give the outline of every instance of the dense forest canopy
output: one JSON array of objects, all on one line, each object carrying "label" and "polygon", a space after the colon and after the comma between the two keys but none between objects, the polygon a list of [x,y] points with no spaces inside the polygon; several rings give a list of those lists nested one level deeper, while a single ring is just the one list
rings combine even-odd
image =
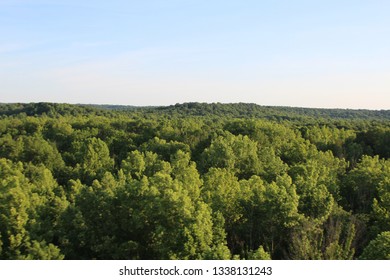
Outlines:
[{"label": "dense forest canopy", "polygon": [[186,103],[163,107],[143,107],[100,105],[78,105],[43,103],[19,104],[0,104],[0,259],[390,259],[390,111],[294,108],[261,106],[253,104]]}]

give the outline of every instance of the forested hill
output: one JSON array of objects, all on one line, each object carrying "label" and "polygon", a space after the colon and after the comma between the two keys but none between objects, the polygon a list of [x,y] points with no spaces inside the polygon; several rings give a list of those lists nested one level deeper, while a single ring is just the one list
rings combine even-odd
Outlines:
[{"label": "forested hill", "polygon": [[99,105],[77,105],[44,103],[28,104],[0,104],[0,259],[286,259],[390,259],[390,124],[389,111],[303,109],[259,106],[254,104],[214,104],[192,103],[163,107],[142,107]]},{"label": "forested hill", "polygon": [[0,115],[4,115],[8,116],[22,114],[29,116],[35,116],[45,114],[50,116],[59,115],[111,115],[120,112],[125,112],[130,113],[137,112],[145,114],[157,114],[169,116],[210,116],[240,118],[263,118],[273,120],[287,120],[328,119],[337,119],[372,120],[385,121],[390,119],[390,110],[367,110],[361,109],[357,110],[349,109],[322,109],[310,108],[288,107],[264,106],[251,103],[232,103],[228,104],[216,103],[202,103],[192,102],[168,106],[148,107],[142,107],[118,105],[107,105],[81,104],[77,105],[50,103],[26,103],[0,104]]},{"label": "forested hill", "polygon": [[258,118],[281,119],[296,119],[308,117],[339,119],[367,119],[390,120],[390,110],[382,110],[378,111],[370,110],[334,109],[319,109],[309,108],[287,107],[263,106],[251,103],[234,103],[228,104],[214,103],[210,104],[206,103],[185,103],[151,109],[157,112],[161,112],[170,114],[202,116],[209,115],[214,115],[226,117],[247,118]]}]

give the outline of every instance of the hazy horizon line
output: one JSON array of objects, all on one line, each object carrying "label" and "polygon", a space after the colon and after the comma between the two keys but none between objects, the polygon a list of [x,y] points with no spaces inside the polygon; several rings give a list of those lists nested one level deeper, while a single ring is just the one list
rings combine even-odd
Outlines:
[{"label": "hazy horizon line", "polygon": [[357,108],[353,108],[331,107],[313,107],[301,106],[281,105],[277,105],[261,104],[253,102],[225,102],[215,101],[211,102],[203,101],[195,101],[177,102],[173,104],[146,105],[121,104],[119,103],[83,103],[65,102],[43,101],[32,101],[22,102],[19,101],[15,102],[0,102],[0,104],[40,104],[38,103],[57,104],[77,105],[86,106],[115,106],[144,108],[147,107],[153,108],[162,107],[169,107],[177,105],[189,104],[193,103],[210,105],[213,104],[222,104],[226,105],[239,104],[251,104],[262,107],[288,108],[305,109],[335,110],[342,110],[365,111],[390,111],[390,109],[379,109]]}]

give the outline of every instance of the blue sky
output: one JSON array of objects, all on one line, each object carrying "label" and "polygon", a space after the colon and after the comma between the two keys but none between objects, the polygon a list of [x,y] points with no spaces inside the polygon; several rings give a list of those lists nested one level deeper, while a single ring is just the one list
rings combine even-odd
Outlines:
[{"label": "blue sky", "polygon": [[90,1],[0,0],[0,102],[51,102],[150,105],[166,105],[185,102],[249,102],[264,105],[276,105],[305,107],[390,109],[390,1],[306,0],[207,0],[166,0]]}]

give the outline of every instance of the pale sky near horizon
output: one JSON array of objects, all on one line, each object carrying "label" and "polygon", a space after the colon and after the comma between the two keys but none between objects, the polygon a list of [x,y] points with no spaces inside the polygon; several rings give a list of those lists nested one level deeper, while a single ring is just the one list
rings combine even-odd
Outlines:
[{"label": "pale sky near horizon", "polygon": [[72,0],[0,0],[0,102],[53,102],[140,105],[166,105],[185,102],[247,102],[266,105],[331,108],[390,109],[390,0],[318,0],[144,0],[80,1]]}]

